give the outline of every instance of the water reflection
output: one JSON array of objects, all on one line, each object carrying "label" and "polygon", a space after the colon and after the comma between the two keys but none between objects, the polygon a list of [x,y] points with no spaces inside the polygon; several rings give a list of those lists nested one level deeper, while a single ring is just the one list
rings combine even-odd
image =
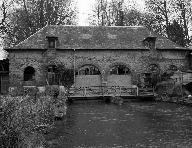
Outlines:
[{"label": "water reflection", "polygon": [[122,106],[118,106],[110,104],[106,104],[102,102],[76,102],[69,106],[67,116],[64,121],[58,121],[56,124],[56,128],[46,137],[49,142],[53,148],[58,148],[62,147],[71,148],[117,148],[122,148],[131,147],[135,148],[148,147],[154,148],[158,147],[173,148],[177,147],[179,148],[188,147],[192,147],[192,108],[188,107],[184,107],[179,105],[173,104],[160,103],[148,102],[132,102],[126,103]]}]

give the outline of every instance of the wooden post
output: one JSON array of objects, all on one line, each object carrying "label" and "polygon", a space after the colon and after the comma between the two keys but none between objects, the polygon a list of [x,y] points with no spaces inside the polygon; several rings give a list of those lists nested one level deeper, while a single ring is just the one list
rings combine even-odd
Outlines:
[{"label": "wooden post", "polygon": [[119,91],[120,91],[119,95],[121,96],[121,86],[119,86]]},{"label": "wooden post", "polygon": [[139,94],[139,89],[140,88],[136,87],[136,96],[140,95]]},{"label": "wooden post", "polygon": [[85,91],[87,91],[85,86],[84,89],[84,95],[85,97],[87,92]]},{"label": "wooden post", "polygon": [[181,93],[182,97],[183,99],[183,87],[182,89],[183,83],[183,72],[181,70],[181,91],[182,95]]},{"label": "wooden post", "polygon": [[2,80],[3,82],[2,76],[1,74],[0,78],[1,76],[1,87],[0,85],[1,88],[0,93],[4,92],[3,91],[3,84]]},{"label": "wooden post", "polygon": [[104,96],[104,86],[103,85],[99,86],[102,88],[100,89],[102,93],[103,98]]},{"label": "wooden post", "polygon": [[75,74],[75,70],[76,66],[75,63],[76,63],[75,59],[76,61],[75,56],[75,48],[74,50],[74,54],[73,61],[74,59],[73,63],[74,73],[73,72],[74,76],[74,88],[75,86],[75,81],[76,83],[75,77],[76,79]]}]

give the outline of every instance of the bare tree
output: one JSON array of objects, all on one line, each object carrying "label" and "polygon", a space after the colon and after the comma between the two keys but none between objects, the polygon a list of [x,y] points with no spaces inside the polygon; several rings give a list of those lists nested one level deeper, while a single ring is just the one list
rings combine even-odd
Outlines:
[{"label": "bare tree", "polygon": [[160,34],[162,34],[168,37],[168,39],[170,35],[169,32],[168,27],[170,24],[170,20],[171,10],[172,12],[171,7],[171,1],[163,0],[146,0],[145,2],[147,7],[149,10],[150,11],[155,15],[155,19],[157,20],[156,28]]},{"label": "bare tree", "polygon": [[93,16],[91,16],[91,20],[90,23],[94,25],[109,26],[115,26],[113,25],[119,26],[123,26],[124,24],[124,14],[123,10],[124,0],[113,0],[109,1],[105,0],[97,0],[95,7],[96,8],[92,11],[94,12]]},{"label": "bare tree", "polygon": [[140,11],[136,9],[136,4],[129,5],[129,2],[133,2],[128,0],[127,1],[121,0],[109,0],[111,1],[103,0],[97,0],[94,11],[93,10],[94,14],[90,19],[90,23],[93,25],[110,26],[130,26],[141,25],[146,26],[146,27],[151,29],[153,24],[156,24],[154,17],[152,14],[144,12],[140,12]]}]

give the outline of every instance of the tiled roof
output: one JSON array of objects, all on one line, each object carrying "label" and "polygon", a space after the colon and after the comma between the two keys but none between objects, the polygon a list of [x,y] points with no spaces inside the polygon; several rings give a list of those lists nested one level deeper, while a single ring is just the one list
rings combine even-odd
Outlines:
[{"label": "tiled roof", "polygon": [[188,50],[188,49],[180,46],[171,41],[164,37],[154,34],[156,33],[150,32],[147,28],[140,26],[121,26],[123,27],[117,26],[113,27],[95,26],[75,26],[49,25],[51,26],[46,26],[33,35],[28,38],[19,44],[9,49],[45,49],[47,46],[47,41],[46,36],[54,37],[58,37],[59,43],[57,49],[146,49],[142,42],[146,37],[153,36],[157,36],[156,45],[156,49],[168,49],[175,50],[173,49],[184,50]]}]

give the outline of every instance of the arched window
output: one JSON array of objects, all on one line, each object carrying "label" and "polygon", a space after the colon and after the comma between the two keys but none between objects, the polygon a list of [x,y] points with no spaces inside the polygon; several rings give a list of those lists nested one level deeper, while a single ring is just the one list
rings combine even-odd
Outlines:
[{"label": "arched window", "polygon": [[158,73],[160,71],[158,66],[155,64],[151,64],[151,66],[150,64],[148,68],[149,72],[154,73]]},{"label": "arched window", "polygon": [[130,74],[130,72],[129,68],[128,68],[124,65],[117,65],[113,67],[110,69],[110,74],[113,75],[126,75]]},{"label": "arched window", "polygon": [[33,67],[29,66],[25,68],[24,73],[24,81],[31,81],[35,79],[34,77],[35,75],[35,69]]},{"label": "arched window", "polygon": [[77,74],[80,75],[100,75],[101,74],[98,68],[92,65],[85,65],[79,69]]}]

